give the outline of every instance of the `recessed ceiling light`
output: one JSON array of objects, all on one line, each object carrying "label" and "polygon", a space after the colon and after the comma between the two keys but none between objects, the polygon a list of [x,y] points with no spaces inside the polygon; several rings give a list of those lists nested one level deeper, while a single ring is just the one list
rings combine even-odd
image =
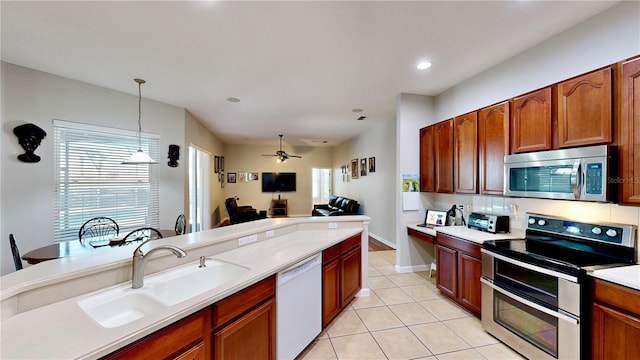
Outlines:
[{"label": "recessed ceiling light", "polygon": [[430,63],[432,62],[424,61],[419,63],[418,62],[417,69],[422,70],[429,68],[432,64]]},{"label": "recessed ceiling light", "polygon": [[234,97],[230,97],[226,99],[227,101],[235,103],[240,102],[240,99]]},{"label": "recessed ceiling light", "polygon": [[363,109],[355,108],[351,110],[353,111],[351,112],[355,113],[359,113],[363,111]]}]

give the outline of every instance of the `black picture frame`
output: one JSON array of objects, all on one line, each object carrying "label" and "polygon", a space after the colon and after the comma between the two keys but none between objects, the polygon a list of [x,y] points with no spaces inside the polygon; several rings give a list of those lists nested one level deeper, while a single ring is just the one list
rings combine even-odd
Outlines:
[{"label": "black picture frame", "polygon": [[362,158],[361,160],[360,158],[360,176],[366,176],[367,174],[367,160],[366,158]]},{"label": "black picture frame", "polygon": [[228,173],[227,174],[227,183],[236,183],[236,179],[237,175],[235,172],[230,172]]},{"label": "black picture frame", "polygon": [[219,163],[219,171],[223,171],[225,170],[224,167],[224,156],[220,156]]},{"label": "black picture frame", "polygon": [[351,178],[353,179],[357,179],[358,177],[358,160],[357,158],[351,160]]},{"label": "black picture frame", "polygon": [[218,156],[214,156],[214,173],[219,173],[220,171],[220,166],[219,168],[220,162],[220,157]]},{"label": "black picture frame", "polygon": [[369,157],[369,173],[374,173],[376,170],[375,157]]}]

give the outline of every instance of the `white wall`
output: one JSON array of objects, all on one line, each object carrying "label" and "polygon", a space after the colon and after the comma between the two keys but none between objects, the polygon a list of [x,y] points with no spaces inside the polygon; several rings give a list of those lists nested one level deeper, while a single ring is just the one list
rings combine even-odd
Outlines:
[{"label": "white wall", "polygon": [[419,129],[425,126],[433,117],[433,98],[419,95],[399,94],[397,104],[397,159],[394,197],[396,198],[396,219],[397,224],[395,237],[397,242],[396,267],[398,271],[425,270],[424,265],[432,263],[434,256],[434,246],[407,236],[406,223],[422,219],[426,208],[430,207],[429,202],[422,201],[421,210],[403,210],[402,197],[402,174],[419,174],[420,167],[419,160]]},{"label": "white wall", "polygon": [[[14,270],[8,239],[10,233],[14,234],[21,253],[52,243],[54,214],[53,208],[54,196],[53,131],[52,119],[56,119],[137,131],[138,95],[131,95],[2,62],[2,103],[1,196],[0,230],[1,274]],[[160,149],[161,159],[157,159],[160,170],[160,228],[173,228],[177,214],[184,212],[183,199],[185,183],[183,171],[184,161],[177,169],[166,166],[169,143],[181,145],[181,158],[184,158],[184,109],[142,98],[142,126],[144,132],[160,135]],[[23,152],[13,132],[13,127],[25,123],[34,123],[46,131],[47,135],[36,152],[43,159],[37,163],[22,163],[15,157]],[[129,80],[134,94],[137,86],[133,81],[133,73]],[[148,79],[147,86],[152,86],[154,79]]]},{"label": "white wall", "polygon": [[[333,161],[334,182],[333,194],[350,198],[357,200],[360,205],[360,213],[370,217],[369,235],[374,238],[395,248],[395,204],[396,144],[396,120],[390,119],[377,125],[361,135],[345,141],[334,148]],[[367,158],[367,165],[370,157],[375,157],[376,171],[365,176],[360,176],[356,179],[351,179],[349,169],[348,179],[344,182],[340,166],[347,164],[350,168],[352,159],[358,159]]]},{"label": "white wall", "polygon": [[[225,179],[224,198],[235,196],[239,197],[238,205],[250,205],[259,210],[269,210],[271,199],[277,199],[279,194],[261,193],[261,172],[296,172],[296,192],[285,192],[280,194],[282,199],[288,199],[288,215],[293,216],[310,216],[313,208],[312,199],[312,168],[332,168],[332,148],[298,147],[292,148],[283,142],[283,150],[290,154],[302,155],[303,159],[291,158],[284,163],[277,163],[274,157],[263,157],[262,154],[273,154],[279,149],[279,145],[271,146],[262,146],[229,144],[225,146]],[[246,182],[226,183],[226,175],[231,172],[251,172],[259,174],[259,180]],[[223,204],[222,211],[228,217]]]},{"label": "white wall", "polygon": [[435,116],[431,124],[487,106],[563,80],[619,61],[640,54],[640,2],[634,1],[619,4],[569,29],[474,77],[459,84],[436,97],[435,102]]}]

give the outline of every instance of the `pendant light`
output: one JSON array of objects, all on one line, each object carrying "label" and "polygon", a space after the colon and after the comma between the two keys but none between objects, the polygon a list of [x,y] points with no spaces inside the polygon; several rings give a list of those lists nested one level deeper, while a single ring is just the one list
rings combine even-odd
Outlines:
[{"label": "pendant light", "polygon": [[141,144],[141,131],[142,133],[141,124],[141,85],[145,83],[145,80],[137,78],[133,80],[138,84],[139,91],[138,108],[138,133],[137,131],[138,139],[138,143],[139,147],[137,151],[131,155],[128,159],[122,162],[122,164],[157,164],[157,162],[150,157],[150,156],[143,152]]}]

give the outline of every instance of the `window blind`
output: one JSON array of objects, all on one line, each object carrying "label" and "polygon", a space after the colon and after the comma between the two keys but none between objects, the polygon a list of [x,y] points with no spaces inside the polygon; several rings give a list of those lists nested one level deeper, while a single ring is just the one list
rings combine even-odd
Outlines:
[{"label": "window blind", "polygon": [[[159,228],[159,190],[158,165],[125,165],[120,163],[138,149],[138,134],[79,124],[70,125],[65,122],[54,122],[55,194],[54,239],[57,241],[78,240],[78,232],[83,223],[92,218],[101,216],[110,217],[118,223],[122,237],[135,228],[146,226]],[[142,150],[157,160],[159,155],[159,138],[143,135],[141,141]]]}]

